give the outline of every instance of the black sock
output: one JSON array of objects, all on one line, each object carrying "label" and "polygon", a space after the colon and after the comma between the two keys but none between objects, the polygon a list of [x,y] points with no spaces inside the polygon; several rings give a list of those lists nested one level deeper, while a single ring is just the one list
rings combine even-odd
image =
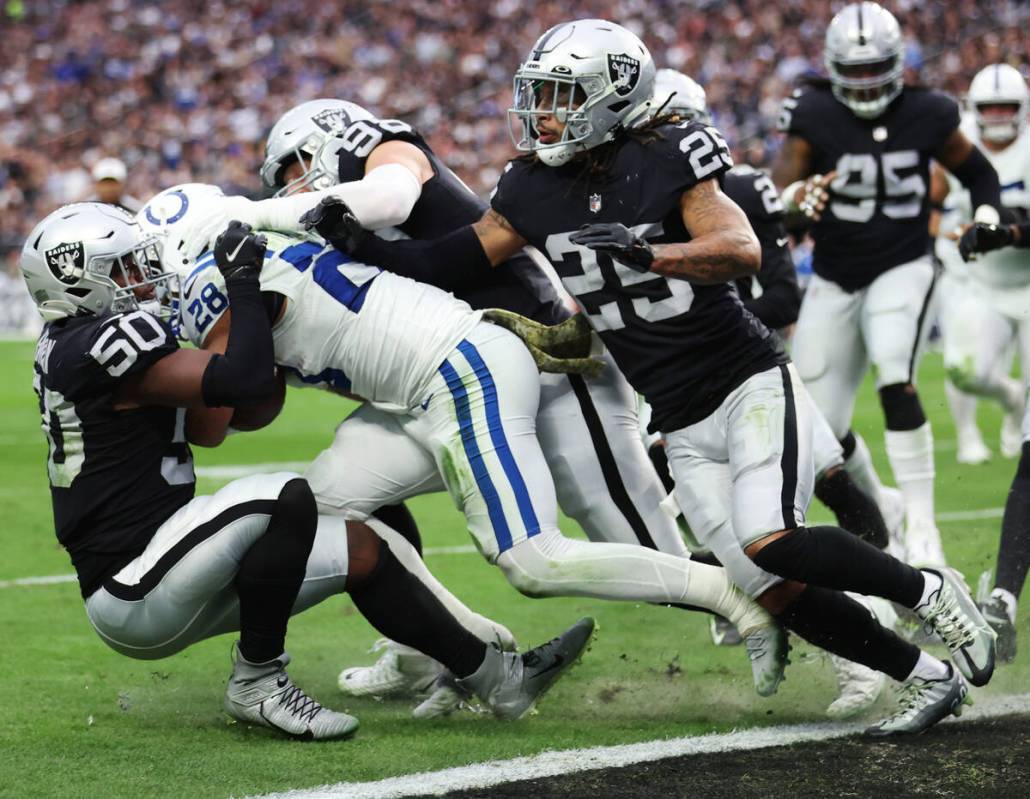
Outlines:
[{"label": "black sock", "polygon": [[1005,504],[996,570],[996,587],[1002,588],[1019,597],[1030,568],[1030,442],[1023,442],[1021,457]]},{"label": "black sock", "polygon": [[840,527],[858,536],[879,549],[884,549],[889,542],[889,534],[881,512],[874,499],[859,487],[845,469],[839,468],[816,481],[815,496],[836,515]]},{"label": "black sock", "polygon": [[394,505],[382,506],[371,513],[373,517],[390,527],[408,541],[416,551],[421,559],[423,555],[422,542],[419,530],[414,518],[409,509],[402,502]]},{"label": "black sock", "polygon": [[911,673],[919,659],[920,650],[880,625],[868,609],[841,592],[809,585],[799,596],[778,618],[787,628],[811,643],[832,653],[884,673],[899,681],[904,681]]},{"label": "black sock", "polygon": [[479,668],[485,658],[486,644],[462,626],[431,591],[396,558],[385,542],[381,542],[378,564],[360,588],[349,591],[355,605],[362,614],[378,631],[391,640],[416,649],[442,663],[457,677],[467,677]]},{"label": "black sock", "polygon": [[317,508],[310,488],[304,479],[295,479],[286,483],[280,493],[265,532],[250,548],[242,559],[235,581],[240,607],[240,654],[251,663],[265,663],[284,653],[287,624],[304,577],[317,526]]},{"label": "black sock", "polygon": [[924,578],[919,571],[837,527],[821,526],[809,528],[798,528],[764,546],[753,559],[758,566],[778,576],[825,588],[883,597],[913,609],[922,597]]}]

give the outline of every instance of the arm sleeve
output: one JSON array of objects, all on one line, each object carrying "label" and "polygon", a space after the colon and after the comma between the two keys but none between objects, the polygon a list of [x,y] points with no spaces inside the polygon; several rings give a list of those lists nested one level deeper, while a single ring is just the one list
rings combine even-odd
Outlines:
[{"label": "arm sleeve", "polygon": [[235,197],[231,216],[249,224],[255,229],[302,233],[299,218],[326,197],[333,196],[344,200],[364,227],[371,231],[399,225],[407,219],[421,195],[422,184],[417,176],[408,168],[400,164],[390,163],[374,168],[361,179],[314,192],[306,192],[254,202]]},{"label": "arm sleeve", "polygon": [[971,207],[977,209],[985,205],[997,209],[1001,209],[1000,184],[996,170],[990,162],[975,145],[972,151],[964,162],[951,172],[970,193]]},{"label": "arm sleeve", "polygon": [[205,404],[210,407],[251,405],[261,401],[276,390],[273,342],[270,324],[257,281],[231,281],[227,284],[231,313],[228,344],[224,355],[215,354],[207,366],[202,379],[202,393]]},{"label": "arm sleeve", "polygon": [[435,240],[404,239],[393,241],[385,241],[373,235],[368,236],[349,254],[360,261],[381,267],[396,274],[448,290],[456,290],[488,277],[491,273],[492,266],[472,226],[465,226]]},{"label": "arm sleeve", "polygon": [[781,221],[770,218],[757,223],[751,221],[762,247],[762,263],[757,278],[763,290],[761,296],[745,301],[745,307],[768,327],[775,330],[788,326],[797,320],[801,303],[801,295],[793,262],[787,242],[787,234]]}]

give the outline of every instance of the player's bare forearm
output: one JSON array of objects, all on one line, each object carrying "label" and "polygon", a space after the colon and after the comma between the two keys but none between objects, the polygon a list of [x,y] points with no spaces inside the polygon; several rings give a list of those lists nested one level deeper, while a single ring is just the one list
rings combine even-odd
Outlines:
[{"label": "player's bare forearm", "polygon": [[653,245],[655,257],[650,271],[667,276],[686,279],[699,284],[716,284],[757,274],[761,263],[761,247],[745,214],[730,198],[723,194],[715,180],[706,180],[698,184],[682,195],[680,205],[683,221],[692,238],[690,242]]},{"label": "player's bare forearm", "polygon": [[478,222],[474,223],[473,228],[487,258],[492,266],[496,266],[514,255],[527,245],[527,241],[518,234],[508,221],[501,214],[490,208]]},{"label": "player's bare forearm", "polygon": [[682,278],[698,284],[717,284],[757,274],[760,263],[760,249],[755,236],[736,231],[732,232],[710,234],[686,243],[654,245],[655,259],[650,271],[670,277]]},{"label": "player's bare forearm", "polygon": [[771,176],[775,185],[781,190],[798,180],[802,180],[812,174],[812,148],[806,140],[798,136],[788,135],[785,139],[771,169]]}]

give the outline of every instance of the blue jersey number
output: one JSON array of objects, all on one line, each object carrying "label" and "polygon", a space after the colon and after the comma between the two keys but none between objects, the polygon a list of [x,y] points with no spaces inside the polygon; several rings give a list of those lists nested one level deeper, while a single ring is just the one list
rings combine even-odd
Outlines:
[{"label": "blue jersey number", "polygon": [[203,333],[215,318],[223,312],[228,306],[228,301],[225,295],[219,291],[215,283],[208,283],[201,289],[199,297],[193,300],[188,307],[188,312],[192,318],[194,327],[198,333]]}]

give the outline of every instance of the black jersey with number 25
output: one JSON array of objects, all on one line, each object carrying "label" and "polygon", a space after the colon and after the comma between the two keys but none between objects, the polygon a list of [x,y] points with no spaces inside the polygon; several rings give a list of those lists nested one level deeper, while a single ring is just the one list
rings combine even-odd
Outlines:
[{"label": "black jersey with number 25", "polygon": [[48,324],[42,332],[36,348],[34,387],[38,395],[43,429],[49,446],[47,467],[51,488],[55,527],[58,540],[68,551],[77,572],[83,596],[89,596],[107,578],[141,553],[159,525],[193,497],[195,482],[191,453],[185,438],[185,409],[153,406],[116,411],[115,395],[122,382],[137,375],[179,347],[169,326],[142,310],[123,314],[74,318]]},{"label": "black jersey with number 25", "polygon": [[519,234],[550,257],[567,290],[576,298],[630,383],[653,405],[653,428],[667,433],[704,419],[746,378],[785,359],[770,331],[743,308],[733,284],[696,285],[686,280],[635,271],[602,253],[571,243],[570,236],[587,222],[622,223],[651,242],[685,242],[690,238],[681,217],[680,196],[702,180],[714,179],[733,165],[725,144],[716,129],[689,122],[656,127],[660,137],[652,140],[624,139],[618,146],[610,168],[600,177],[590,174],[578,160],[554,169],[528,157],[512,161],[502,176],[491,203]]},{"label": "black jersey with number 25", "polygon": [[785,101],[779,122],[780,130],[803,139],[811,146],[813,174],[838,173],[831,185],[831,199],[820,221],[811,228],[814,241],[813,266],[815,273],[849,291],[862,289],[887,270],[923,256],[929,251],[928,196],[930,162],[960,123],[959,109],[955,101],[940,93],[908,86],[878,119],[860,119],[834,98],[829,85],[820,82],[802,87]]}]

